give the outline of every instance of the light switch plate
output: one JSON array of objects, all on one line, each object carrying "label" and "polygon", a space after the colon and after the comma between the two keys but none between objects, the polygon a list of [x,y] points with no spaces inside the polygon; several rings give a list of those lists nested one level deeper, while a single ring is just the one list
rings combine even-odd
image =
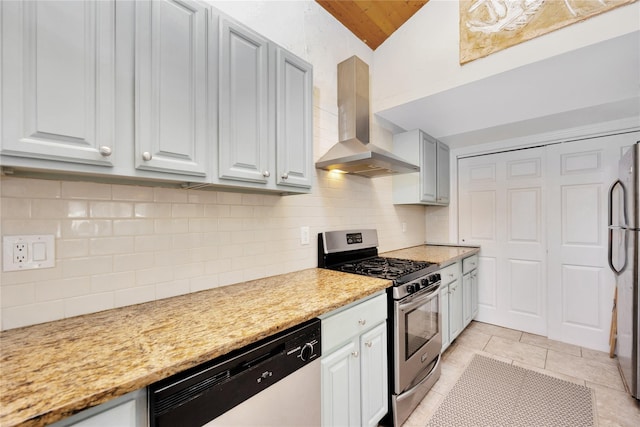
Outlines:
[{"label": "light switch plate", "polygon": [[310,237],[309,235],[310,231],[308,226],[304,226],[300,227],[300,241],[301,245],[309,245],[309,241]]},{"label": "light switch plate", "polygon": [[16,236],[3,236],[3,271],[15,271],[44,268],[50,268],[55,266],[55,246],[54,235],[18,235]]}]

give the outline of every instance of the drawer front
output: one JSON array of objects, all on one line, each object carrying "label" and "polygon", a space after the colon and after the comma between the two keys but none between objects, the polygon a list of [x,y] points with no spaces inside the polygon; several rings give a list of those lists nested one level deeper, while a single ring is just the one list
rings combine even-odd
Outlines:
[{"label": "drawer front", "polygon": [[450,265],[442,269],[438,272],[441,274],[442,286],[446,285],[452,282],[458,278],[460,274],[460,262],[455,263]]},{"label": "drawer front", "polygon": [[367,330],[368,330],[387,318],[387,298],[386,294],[381,294],[325,319],[323,319],[321,324],[322,332],[322,353],[327,355],[330,350]]},{"label": "drawer front", "polygon": [[462,263],[463,265],[463,274],[464,274],[478,267],[478,255],[474,255],[467,258],[463,259]]}]

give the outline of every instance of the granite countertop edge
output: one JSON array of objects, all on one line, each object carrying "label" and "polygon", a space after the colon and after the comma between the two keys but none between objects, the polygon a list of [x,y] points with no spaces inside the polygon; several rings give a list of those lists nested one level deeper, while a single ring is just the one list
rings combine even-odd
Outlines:
[{"label": "granite countertop edge", "polygon": [[[378,293],[391,286],[391,281],[316,268],[303,270],[116,309],[0,332],[0,426],[44,426],[123,395],[307,321]],[[479,248],[436,244],[428,244],[383,253],[382,256],[395,256],[434,262],[443,266],[479,252]],[[435,251],[445,251],[438,255],[448,259],[424,259]],[[189,336],[189,345],[185,346],[183,336]],[[244,310],[238,310],[238,301],[242,301]],[[302,288],[307,291],[304,295],[298,291]],[[178,338],[176,330],[183,332]]]}]

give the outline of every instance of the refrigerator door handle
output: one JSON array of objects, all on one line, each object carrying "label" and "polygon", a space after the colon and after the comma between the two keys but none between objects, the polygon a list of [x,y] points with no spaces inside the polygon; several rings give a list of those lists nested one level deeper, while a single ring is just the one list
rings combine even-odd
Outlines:
[{"label": "refrigerator door handle", "polygon": [[[619,269],[616,268],[613,263],[613,234],[614,230],[613,225],[613,193],[616,187],[620,186],[622,192],[623,208],[623,220],[625,225],[627,224],[626,199],[626,189],[621,180],[616,180],[611,186],[608,193],[608,263],[611,269],[616,275],[620,275],[625,270],[627,263],[627,258],[625,255],[623,266]],[[627,251],[627,234],[625,231],[625,241],[624,250]]]}]

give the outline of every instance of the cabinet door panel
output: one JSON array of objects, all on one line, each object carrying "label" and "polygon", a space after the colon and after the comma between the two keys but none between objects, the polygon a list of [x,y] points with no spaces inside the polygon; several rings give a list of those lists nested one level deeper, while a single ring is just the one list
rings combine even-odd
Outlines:
[{"label": "cabinet door panel", "polygon": [[422,165],[420,173],[421,183],[421,201],[423,202],[436,201],[436,196],[437,188],[436,184],[437,180],[437,171],[436,167],[437,157],[437,141],[428,137],[425,133],[421,133],[422,142],[421,147]]},{"label": "cabinet door panel", "polygon": [[463,295],[463,325],[465,326],[469,324],[471,320],[472,314],[472,282],[471,273],[466,273],[468,274],[463,275],[462,281]]},{"label": "cabinet door panel", "polygon": [[388,408],[387,355],[387,344],[386,323],[381,323],[370,331],[362,335],[360,341],[360,345],[362,358],[361,363],[361,386],[362,426],[376,427],[378,423],[387,412]]},{"label": "cabinet door panel", "polygon": [[111,166],[109,155],[113,149],[115,65],[114,55],[115,43],[114,28],[115,2],[28,1],[24,2],[2,2],[2,154]]},{"label": "cabinet door panel", "polygon": [[270,145],[269,134],[268,41],[260,36],[223,18],[221,25],[221,63],[220,75],[219,178],[264,183],[268,182],[272,172],[268,167],[268,156]]},{"label": "cabinet door panel", "polygon": [[355,342],[351,341],[325,357],[321,360],[322,370],[322,425],[327,427],[340,426],[355,426],[360,425],[360,364],[357,355],[358,348]]},{"label": "cabinet door panel", "polygon": [[448,204],[450,200],[450,151],[448,146],[438,141],[437,146],[437,203]]},{"label": "cabinet door panel", "polygon": [[277,48],[276,92],[276,140],[277,184],[282,185],[311,188],[312,178],[312,69],[310,65],[282,49]]},{"label": "cabinet door panel", "polygon": [[136,3],[136,140],[135,164],[137,169],[171,172],[202,176],[206,174],[207,114],[207,41],[208,9],[193,1],[162,0]]},{"label": "cabinet door panel", "polygon": [[454,340],[459,335],[463,328],[463,290],[459,279],[449,285],[450,292],[449,299],[449,319],[450,341]]},{"label": "cabinet door panel", "polygon": [[449,286],[447,285],[441,289],[440,294],[441,313],[442,313],[441,319],[442,319],[441,325],[442,337],[442,352],[450,345],[450,337],[449,314]]}]

